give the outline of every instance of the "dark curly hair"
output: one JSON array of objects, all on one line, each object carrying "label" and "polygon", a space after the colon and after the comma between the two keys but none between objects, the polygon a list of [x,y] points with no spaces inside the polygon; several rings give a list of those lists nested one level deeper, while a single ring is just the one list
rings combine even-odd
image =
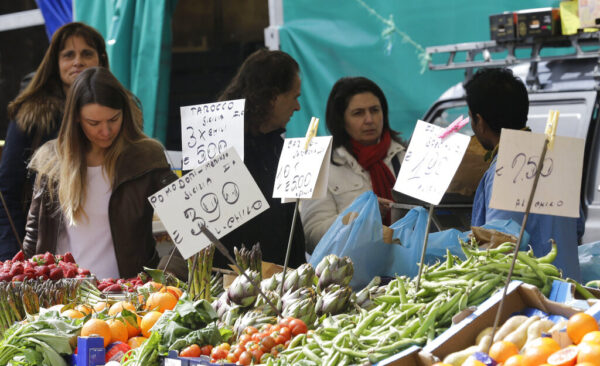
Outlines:
[{"label": "dark curly hair", "polygon": [[473,119],[477,113],[484,119],[491,130],[500,135],[501,128],[516,129],[522,129],[526,125],[528,114],[529,103],[527,90],[522,81],[513,74],[512,70],[504,68],[488,68],[486,69],[479,69],[469,81],[465,85],[466,99],[468,107],[472,114]]},{"label": "dark curly hair", "polygon": [[350,100],[354,95],[364,93],[371,93],[378,98],[382,108],[383,116],[383,128],[382,132],[389,130],[393,140],[402,143],[398,133],[390,128],[388,113],[388,104],[385,95],[379,86],[374,82],[364,77],[343,77],[336,82],[331,91],[327,102],[326,111],[326,125],[333,138],[333,149],[343,145],[351,154],[353,150],[351,145],[350,138],[345,127],[345,120],[344,116]]},{"label": "dark curly hair", "polygon": [[299,66],[295,60],[285,52],[260,49],[249,56],[243,63],[235,76],[220,96],[219,101],[245,98],[245,131],[254,134],[258,133],[260,125],[269,119],[272,112],[272,103],[277,95],[290,91],[293,87],[295,78],[299,71]]}]

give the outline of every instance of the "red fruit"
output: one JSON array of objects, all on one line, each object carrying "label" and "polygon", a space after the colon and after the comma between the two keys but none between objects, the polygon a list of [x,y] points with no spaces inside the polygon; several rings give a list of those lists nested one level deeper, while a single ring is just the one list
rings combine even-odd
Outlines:
[{"label": "red fruit", "polygon": [[50,270],[49,266],[43,265],[35,267],[35,270],[36,276],[44,275],[48,276],[50,274]]},{"label": "red fruit", "polygon": [[77,272],[76,270],[72,268],[68,269],[64,269],[63,267],[63,273],[65,278],[75,278],[76,274],[77,276]]},{"label": "red fruit", "polygon": [[105,292],[119,292],[123,290],[119,284],[113,284],[108,286],[103,290],[101,291]]},{"label": "red fruit", "polygon": [[48,268],[51,270],[57,268],[57,265],[54,263],[52,263],[48,265]]},{"label": "red fruit", "polygon": [[56,255],[55,256],[55,260],[57,263],[63,260],[63,255],[58,254]]},{"label": "red fruit", "polygon": [[18,275],[12,276],[12,281],[14,282],[18,281],[22,281],[24,280],[26,276],[24,274],[20,274]]},{"label": "red fruit", "polygon": [[30,260],[30,261],[35,262],[39,264],[45,264],[44,255],[42,254],[35,254]]},{"label": "red fruit", "polygon": [[91,274],[90,270],[81,268],[78,268],[77,270],[78,274],[86,276],[89,276]]},{"label": "red fruit", "polygon": [[11,278],[10,274],[3,272],[4,273],[0,273],[0,282],[3,281],[11,281],[12,277]]},{"label": "red fruit", "polygon": [[22,250],[18,252],[12,259],[13,263],[15,261],[21,261],[25,260],[25,256],[23,251]]},{"label": "red fruit", "polygon": [[8,272],[14,277],[15,275],[19,275],[23,273],[24,269],[23,264],[19,262],[15,262],[11,267],[10,271]]},{"label": "red fruit", "polygon": [[110,285],[106,283],[99,283],[101,284],[97,284],[99,285],[97,286],[100,291],[102,291]]},{"label": "red fruit", "polygon": [[47,264],[55,263],[55,258],[53,254],[49,252],[46,252],[43,257],[44,259],[44,263]]},{"label": "red fruit", "polygon": [[60,268],[55,268],[50,271],[49,278],[52,280],[59,280],[59,279],[63,278],[63,270]]},{"label": "red fruit", "polygon": [[72,253],[68,252],[67,252],[63,255],[62,260],[69,263],[75,263],[74,257],[73,257]]},{"label": "red fruit", "polygon": [[33,270],[36,266],[35,264],[28,261],[25,261],[23,265],[24,270],[28,270],[29,269]]},{"label": "red fruit", "polygon": [[10,271],[10,269],[12,266],[12,261],[10,260],[6,260],[3,264],[3,270],[6,272]]}]

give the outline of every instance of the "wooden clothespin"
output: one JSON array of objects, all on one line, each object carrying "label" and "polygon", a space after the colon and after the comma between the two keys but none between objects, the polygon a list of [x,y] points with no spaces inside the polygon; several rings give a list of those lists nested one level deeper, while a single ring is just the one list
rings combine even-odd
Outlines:
[{"label": "wooden clothespin", "polygon": [[469,117],[463,118],[463,115],[460,115],[457,119],[450,124],[440,135],[439,138],[442,139],[455,132],[457,132],[465,126],[465,125],[469,123]]},{"label": "wooden clothespin", "polygon": [[548,118],[545,130],[546,139],[548,140],[548,149],[552,149],[553,148],[554,138],[556,134],[557,125],[560,112],[557,110],[550,110],[548,114]]},{"label": "wooden clothespin", "polygon": [[305,141],[305,145],[304,150],[306,151],[308,148],[313,137],[317,135],[318,126],[319,122],[319,118],[313,117],[312,117],[306,134]]}]

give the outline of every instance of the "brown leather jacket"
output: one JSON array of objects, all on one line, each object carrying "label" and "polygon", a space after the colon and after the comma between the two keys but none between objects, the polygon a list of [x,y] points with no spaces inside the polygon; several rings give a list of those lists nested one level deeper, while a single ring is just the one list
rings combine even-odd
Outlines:
[{"label": "brown leather jacket", "polygon": [[[119,272],[122,278],[132,277],[143,270],[143,266],[156,268],[159,259],[152,231],[153,209],[146,198],[178,178],[168,165],[162,146],[154,140],[144,140],[127,147],[118,159],[116,165],[113,189],[109,202],[109,220]],[[26,235],[23,246],[27,257],[48,251],[55,253],[60,230],[65,230],[65,222],[56,197],[52,202],[45,183],[35,188],[27,220]]]}]

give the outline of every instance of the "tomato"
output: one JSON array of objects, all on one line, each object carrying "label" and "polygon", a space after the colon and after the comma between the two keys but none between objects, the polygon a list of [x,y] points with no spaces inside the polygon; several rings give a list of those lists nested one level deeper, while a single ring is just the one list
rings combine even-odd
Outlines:
[{"label": "tomato", "polygon": [[237,358],[234,357],[236,356],[232,353],[228,353],[227,357],[226,358],[227,362],[232,363],[233,363],[237,362]]},{"label": "tomato", "polygon": [[275,340],[272,336],[268,335],[261,340],[260,345],[260,349],[264,352],[269,352],[276,344]]},{"label": "tomato", "polygon": [[221,343],[218,347],[222,348],[223,349],[229,351],[231,347],[229,343],[225,342],[223,343]]},{"label": "tomato", "polygon": [[236,363],[242,353],[246,351],[245,347],[240,346],[235,350],[233,354],[236,361]]},{"label": "tomato", "polygon": [[180,357],[199,357],[202,353],[201,354],[201,349],[197,344],[193,344],[183,349],[179,354]]},{"label": "tomato", "polygon": [[256,332],[258,333],[253,333],[251,336],[252,341],[257,342],[259,342],[261,339],[262,338],[261,333],[260,333]]},{"label": "tomato", "polygon": [[258,348],[251,351],[252,357],[254,362],[257,363],[259,362],[264,352],[259,348]]},{"label": "tomato", "polygon": [[250,351],[251,350],[259,347],[259,343],[254,341],[250,341],[246,343],[244,347],[245,347],[245,349]]},{"label": "tomato", "polygon": [[295,335],[304,334],[308,331],[307,325],[300,319],[294,319],[290,321],[289,325],[292,335],[297,336]]},{"label": "tomato", "polygon": [[243,334],[239,337],[238,342],[240,344],[244,344],[251,340],[252,336],[248,334]]},{"label": "tomato", "polygon": [[203,355],[210,356],[213,348],[213,346],[209,344],[210,345],[206,345],[202,347],[201,348],[201,354]]},{"label": "tomato", "polygon": [[279,334],[285,338],[287,342],[287,340],[291,339],[292,334],[290,328],[286,327],[284,327],[280,329]]},{"label": "tomato", "polygon": [[267,324],[269,323],[265,324],[260,328],[260,332],[266,333],[270,332],[273,326],[272,324]]},{"label": "tomato", "polygon": [[250,365],[252,362],[252,355],[250,352],[246,351],[244,351],[240,356],[237,362],[238,364],[243,365]]},{"label": "tomato", "polygon": [[283,345],[287,340],[286,338],[277,332],[272,335],[272,336],[274,339],[276,344],[279,345]]},{"label": "tomato", "polygon": [[228,351],[219,346],[215,348],[214,347],[211,353],[211,358],[217,360],[227,359],[226,358],[228,354]]},{"label": "tomato", "polygon": [[274,325],[271,329],[272,332],[277,331],[279,331],[282,327],[282,325],[280,324],[276,324],[278,325]]},{"label": "tomato", "polygon": [[249,326],[244,329],[243,334],[249,334],[251,335],[258,332],[257,328],[256,328],[252,326]]},{"label": "tomato", "polygon": [[292,317],[288,317],[280,320],[278,324],[282,326],[280,327],[288,327],[291,320],[292,320],[296,319]]},{"label": "tomato", "polygon": [[286,349],[285,348],[282,344],[278,344],[272,348],[270,353],[275,357],[278,357],[279,353]]}]

